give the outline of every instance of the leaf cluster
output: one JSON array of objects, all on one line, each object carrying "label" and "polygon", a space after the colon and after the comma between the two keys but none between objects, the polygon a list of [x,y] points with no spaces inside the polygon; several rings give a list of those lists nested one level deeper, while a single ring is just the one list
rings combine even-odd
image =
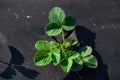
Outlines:
[{"label": "leaf cluster", "polygon": [[37,50],[34,58],[34,62],[36,66],[45,66],[53,62],[54,65],[60,65],[63,71],[67,72],[72,71],[77,71],[81,70],[84,66],[86,66],[90,68],[95,68],[99,65],[98,64],[96,57],[93,55],[92,54],[92,48],[89,46],[85,46],[78,51],[74,51],[72,48],[72,46],[74,46],[79,43],[78,42],[77,40],[72,40],[69,42],[66,41],[64,35],[64,31],[70,31],[75,29],[75,21],[74,17],[70,16],[65,16],[65,14],[63,10],[59,7],[55,7],[51,9],[49,13],[49,22],[45,28],[45,31],[48,36],[56,36],[60,34],[62,35],[62,41],[60,42],[52,42],[54,41],[49,42],[44,40],[40,40],[35,43],[35,47]]}]

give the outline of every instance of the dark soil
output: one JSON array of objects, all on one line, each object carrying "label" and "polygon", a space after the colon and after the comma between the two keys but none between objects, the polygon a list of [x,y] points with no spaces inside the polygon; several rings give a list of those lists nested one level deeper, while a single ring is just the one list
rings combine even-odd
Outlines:
[{"label": "dark soil", "polygon": [[[119,80],[120,78],[120,63],[119,65],[120,59],[120,6],[120,0],[0,0],[0,80]],[[98,58],[99,62],[99,66],[97,69],[93,70],[86,68],[76,74],[75,72],[72,72],[68,74],[63,72],[60,68],[59,66],[54,66],[51,64],[45,67],[36,67],[33,62],[33,58],[35,53],[35,50],[34,45],[37,40],[44,39],[49,40],[49,41],[54,39],[51,38],[46,36],[44,32],[44,28],[46,24],[48,21],[48,13],[50,9],[55,6],[59,6],[62,7],[65,11],[67,15],[71,15],[75,17],[77,22],[77,26],[74,32],[69,38],[75,38],[75,35],[76,36],[78,40],[83,42],[82,45],[91,45],[94,49],[94,50],[93,54]]]}]

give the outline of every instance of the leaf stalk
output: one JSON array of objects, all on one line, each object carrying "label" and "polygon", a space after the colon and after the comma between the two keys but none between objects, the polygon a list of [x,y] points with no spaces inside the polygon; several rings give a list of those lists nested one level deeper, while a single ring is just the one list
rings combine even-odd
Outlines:
[{"label": "leaf stalk", "polygon": [[66,42],[65,41],[64,31],[62,29],[62,43]]}]

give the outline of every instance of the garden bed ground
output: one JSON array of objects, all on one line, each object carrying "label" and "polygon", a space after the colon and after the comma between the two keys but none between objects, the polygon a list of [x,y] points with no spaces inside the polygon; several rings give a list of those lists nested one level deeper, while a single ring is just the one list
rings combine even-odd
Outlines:
[{"label": "garden bed ground", "polygon": [[34,45],[37,40],[41,39],[54,40],[51,38],[47,37],[45,33],[44,32],[44,28],[45,26],[48,21],[48,13],[51,8],[55,6],[59,6],[63,8],[67,14],[71,15],[75,17],[77,21],[77,26],[75,31],[73,32],[75,33],[70,36],[70,39],[75,37],[76,35],[79,41],[80,40],[81,40],[92,46],[95,50],[94,51],[94,55],[96,55],[99,61],[99,65],[98,69],[94,70],[91,70],[87,68],[85,68],[80,72],[78,73],[80,74],[82,79],[81,80],[119,80],[120,76],[120,67],[119,63],[120,59],[120,48],[119,50],[120,44],[120,0],[56,0],[58,1],[52,0],[0,0],[0,80],[80,80],[79,77],[73,72],[72,72],[68,74],[64,73],[58,66],[54,67],[53,65],[49,65],[45,67],[36,67],[33,62],[33,58],[35,53],[35,50]]}]

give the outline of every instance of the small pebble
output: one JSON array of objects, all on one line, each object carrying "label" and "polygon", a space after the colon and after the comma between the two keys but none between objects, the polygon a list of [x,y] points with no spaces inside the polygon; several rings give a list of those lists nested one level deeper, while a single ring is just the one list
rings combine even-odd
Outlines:
[{"label": "small pebble", "polygon": [[46,15],[45,11],[44,13],[43,11],[43,15]]},{"label": "small pebble", "polygon": [[18,14],[14,12],[13,14],[16,16],[18,16]]},{"label": "small pebble", "polygon": [[106,28],[104,27],[106,26],[102,26],[102,29]]},{"label": "small pebble", "polygon": [[114,24],[110,24],[113,26],[114,26]]},{"label": "small pebble", "polygon": [[96,23],[94,21],[93,26],[96,26]]},{"label": "small pebble", "polygon": [[16,16],[16,20],[17,19],[20,17]]},{"label": "small pebble", "polygon": [[14,12],[13,15],[15,15],[16,19],[20,18],[19,17],[18,14]]},{"label": "small pebble", "polygon": [[10,8],[8,8],[8,11],[10,11]]},{"label": "small pebble", "polygon": [[26,16],[28,19],[33,17],[31,16]]},{"label": "small pebble", "polygon": [[24,12],[24,10],[21,10],[21,12]]}]

